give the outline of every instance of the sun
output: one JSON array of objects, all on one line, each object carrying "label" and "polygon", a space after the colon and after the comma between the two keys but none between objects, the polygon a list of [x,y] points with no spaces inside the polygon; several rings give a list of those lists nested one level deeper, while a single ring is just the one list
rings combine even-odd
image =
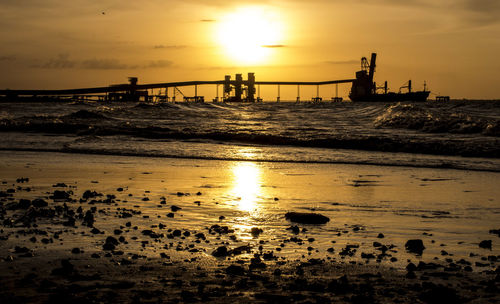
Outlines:
[{"label": "sun", "polygon": [[223,49],[227,59],[228,57],[238,64],[243,64],[252,65],[265,63],[282,43],[283,37],[282,25],[278,14],[266,8],[260,7],[241,7],[223,16],[219,24],[216,32],[218,43]]}]

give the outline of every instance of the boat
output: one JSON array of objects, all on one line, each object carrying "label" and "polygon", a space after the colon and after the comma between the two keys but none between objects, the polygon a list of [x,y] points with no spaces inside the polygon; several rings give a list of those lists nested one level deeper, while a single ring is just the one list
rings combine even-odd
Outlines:
[{"label": "boat", "polygon": [[[401,87],[398,93],[394,92],[388,92],[387,80],[383,87],[377,87],[374,81],[373,82],[376,63],[376,53],[372,53],[370,63],[365,56],[361,60],[361,70],[356,73],[356,79],[352,82],[352,86],[349,97],[353,102],[389,102],[408,101],[425,102],[429,96],[430,91],[426,90],[425,82],[423,91],[412,91],[412,83],[410,79],[406,85]],[[406,87],[407,92],[402,92],[400,91]],[[379,90],[383,90],[383,93],[378,93]]]}]

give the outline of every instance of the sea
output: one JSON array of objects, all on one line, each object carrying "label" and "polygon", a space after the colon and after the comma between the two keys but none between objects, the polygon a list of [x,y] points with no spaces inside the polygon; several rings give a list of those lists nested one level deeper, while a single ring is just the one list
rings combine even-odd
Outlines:
[{"label": "sea", "polygon": [[[117,198],[115,207],[106,205],[106,212],[132,210],[142,215],[133,218],[134,224],[144,228],[163,223],[172,227],[206,232],[214,225],[225,225],[234,230],[238,244],[249,244],[257,248],[264,242],[264,247],[289,257],[324,257],[325,253],[343,260],[343,250],[354,243],[362,252],[374,252],[374,241],[397,246],[388,264],[404,270],[409,261],[434,261],[438,259],[470,260],[477,271],[497,269],[498,262],[484,263],[491,256],[500,260],[498,239],[492,232],[500,230],[498,224],[500,215],[498,177],[500,170],[500,101],[477,101],[463,100],[450,102],[398,103],[309,103],[305,102],[217,103],[49,102],[0,102],[0,176],[3,187],[19,186],[16,198],[46,197],[62,183],[69,185],[77,199],[87,190],[96,190]],[[283,217],[289,211],[321,213],[332,220],[326,225],[301,225],[300,236],[312,241],[295,243],[292,224]],[[403,250],[408,239],[423,239],[427,249],[421,258]],[[111,233],[122,219],[112,217],[113,220],[99,221],[99,228]],[[79,246],[82,242],[81,234],[65,237],[65,246]],[[29,177],[30,192],[25,192],[16,179]],[[478,246],[483,239],[493,241],[493,251]],[[182,208],[173,218],[165,216],[172,205]],[[213,242],[199,245],[208,255],[215,249]],[[90,236],[84,236],[85,241],[98,247],[103,245]],[[159,248],[154,248],[140,252],[157,257]],[[249,232],[256,226],[264,232],[256,237]]]},{"label": "sea", "polygon": [[14,102],[4,101],[0,103],[0,150],[16,151],[17,150],[154,157],[275,162],[361,164],[493,171],[500,172],[500,101],[483,101],[461,100],[448,102],[402,103],[378,103],[326,102],[316,103],[300,102],[220,103],[184,103],[80,102],[55,101],[37,102],[22,101]]}]

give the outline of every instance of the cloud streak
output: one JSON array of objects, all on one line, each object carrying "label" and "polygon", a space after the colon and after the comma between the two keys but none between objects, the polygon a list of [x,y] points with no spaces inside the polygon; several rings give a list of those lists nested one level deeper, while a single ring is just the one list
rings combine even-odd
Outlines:
[{"label": "cloud streak", "polygon": [[168,45],[158,44],[160,45],[156,45],[152,48],[157,49],[183,49],[187,47],[186,45]]},{"label": "cloud streak", "polygon": [[274,45],[262,45],[262,47],[269,48],[283,48],[288,46],[280,44],[276,44]]},{"label": "cloud streak", "polygon": [[100,70],[116,70],[151,69],[173,67],[173,62],[168,60],[151,60],[141,64],[135,64],[125,63],[117,59],[103,58],[95,58],[80,60],[75,60],[69,59],[69,55],[65,54],[59,54],[56,58],[50,59],[42,63],[38,63],[31,65],[32,68],[49,69],[77,69]]},{"label": "cloud streak", "polygon": [[361,61],[357,60],[354,60],[354,59],[352,60],[335,60],[327,61],[323,62],[326,64],[335,65],[344,65],[357,64]]}]

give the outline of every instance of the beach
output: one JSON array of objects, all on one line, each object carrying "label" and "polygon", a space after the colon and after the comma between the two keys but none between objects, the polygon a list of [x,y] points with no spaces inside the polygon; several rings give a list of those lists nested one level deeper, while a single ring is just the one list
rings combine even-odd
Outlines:
[{"label": "beach", "polygon": [[[185,159],[44,152],[0,151],[0,190],[2,226],[0,232],[1,296],[8,302],[109,301],[124,302],[329,302],[364,303],[413,302],[434,303],[446,301],[479,303],[499,301],[499,267],[498,226],[500,210],[497,172],[374,165],[235,161],[223,160]],[[322,224],[305,224],[284,218],[290,212],[322,214],[330,220]]]}]

